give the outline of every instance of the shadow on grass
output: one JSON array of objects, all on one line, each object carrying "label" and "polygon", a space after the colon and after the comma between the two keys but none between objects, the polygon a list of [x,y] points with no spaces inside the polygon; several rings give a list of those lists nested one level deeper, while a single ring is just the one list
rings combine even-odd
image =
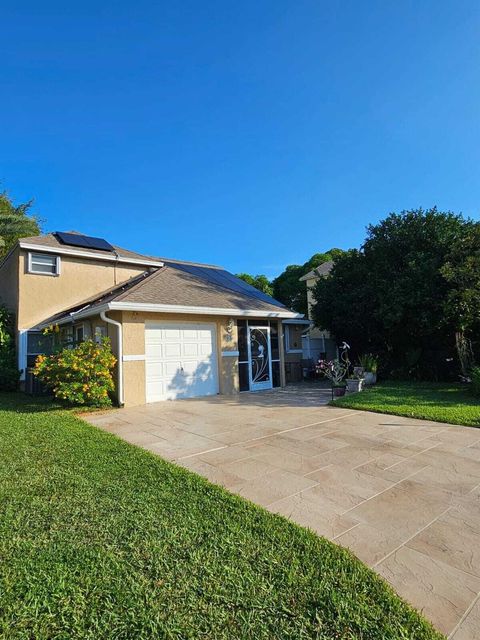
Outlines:
[{"label": "shadow on grass", "polygon": [[50,397],[30,396],[21,392],[0,392],[0,411],[10,411],[12,410],[16,412],[27,413],[52,412],[61,410],[67,408],[59,403],[54,401]]}]

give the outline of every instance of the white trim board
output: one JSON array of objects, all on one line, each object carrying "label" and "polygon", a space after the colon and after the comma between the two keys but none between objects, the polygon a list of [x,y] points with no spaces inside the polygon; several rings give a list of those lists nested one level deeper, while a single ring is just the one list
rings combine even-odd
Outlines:
[{"label": "white trim board", "polygon": [[179,313],[205,315],[217,315],[239,317],[276,318],[297,318],[302,319],[304,315],[287,310],[269,311],[250,309],[246,310],[227,308],[203,307],[180,305],[159,304],[145,303],[119,302],[112,302],[107,305],[110,310],[140,311],[149,312]]},{"label": "white trim board", "polygon": [[222,351],[221,353],[222,357],[239,357],[239,351]]},{"label": "white trim board", "polygon": [[123,358],[123,362],[136,361],[145,361],[146,357],[145,354],[141,354],[137,355],[124,355]]},{"label": "white trim board", "polygon": [[[100,314],[102,311],[115,310],[162,313],[176,313],[190,315],[212,315],[236,317],[276,318],[281,319],[285,317],[303,318],[302,314],[297,314],[294,312],[286,311],[272,312],[274,311],[246,310],[232,309],[228,308],[194,307],[179,305],[170,305],[143,303],[133,303],[111,302],[93,308],[89,308],[77,311],[62,319],[56,322],[56,324],[64,324],[74,322],[78,319],[84,318]],[[41,328],[51,323],[51,321],[46,324],[43,323],[38,325]]]}]

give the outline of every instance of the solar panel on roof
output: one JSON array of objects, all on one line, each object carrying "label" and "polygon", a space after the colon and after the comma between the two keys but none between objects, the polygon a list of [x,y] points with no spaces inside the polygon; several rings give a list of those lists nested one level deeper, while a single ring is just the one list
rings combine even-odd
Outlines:
[{"label": "solar panel on roof", "polygon": [[114,247],[104,239],[100,238],[86,236],[79,234],[64,232],[56,232],[55,235],[61,243],[68,245],[96,250],[114,252]]},{"label": "solar panel on roof", "polygon": [[170,266],[186,272],[223,287],[249,296],[261,300],[270,304],[275,304],[284,307],[281,303],[225,270],[200,266],[196,265],[177,263],[171,263],[165,262]]}]

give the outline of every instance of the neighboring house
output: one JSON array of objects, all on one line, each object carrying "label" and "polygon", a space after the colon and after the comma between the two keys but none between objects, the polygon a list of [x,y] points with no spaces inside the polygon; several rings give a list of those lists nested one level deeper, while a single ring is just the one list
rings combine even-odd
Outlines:
[{"label": "neighboring house", "polygon": [[49,338],[43,335],[44,327],[58,325],[64,341],[75,343],[89,337],[109,336],[118,361],[116,375],[117,396],[120,404],[133,405],[168,399],[261,390],[285,385],[289,368],[296,362],[301,367],[301,334],[308,322],[303,317],[219,267],[147,256],[115,247],[105,241],[70,232],[58,232],[42,236],[21,239],[0,264],[0,300],[16,315],[18,359],[23,385],[38,354],[49,352]]},{"label": "neighboring house", "polygon": [[[332,338],[328,331],[321,330],[312,324],[307,331],[303,333],[302,344],[304,359],[316,361],[320,359],[334,359],[337,355],[337,348],[335,340]],[[306,283],[307,293],[308,319],[312,319],[312,308],[315,303],[314,292],[314,288],[319,279],[328,276],[333,266],[333,261],[327,261],[317,267],[299,279]]]}]

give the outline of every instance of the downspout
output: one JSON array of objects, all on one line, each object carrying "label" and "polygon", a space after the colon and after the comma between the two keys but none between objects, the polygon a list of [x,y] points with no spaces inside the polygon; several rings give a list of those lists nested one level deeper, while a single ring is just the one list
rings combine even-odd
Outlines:
[{"label": "downspout", "polygon": [[119,322],[112,319],[107,316],[105,311],[102,311],[100,314],[101,319],[108,324],[113,325],[117,327],[118,345],[118,397],[119,405],[122,406],[124,405],[123,364],[123,337],[122,324]]}]

